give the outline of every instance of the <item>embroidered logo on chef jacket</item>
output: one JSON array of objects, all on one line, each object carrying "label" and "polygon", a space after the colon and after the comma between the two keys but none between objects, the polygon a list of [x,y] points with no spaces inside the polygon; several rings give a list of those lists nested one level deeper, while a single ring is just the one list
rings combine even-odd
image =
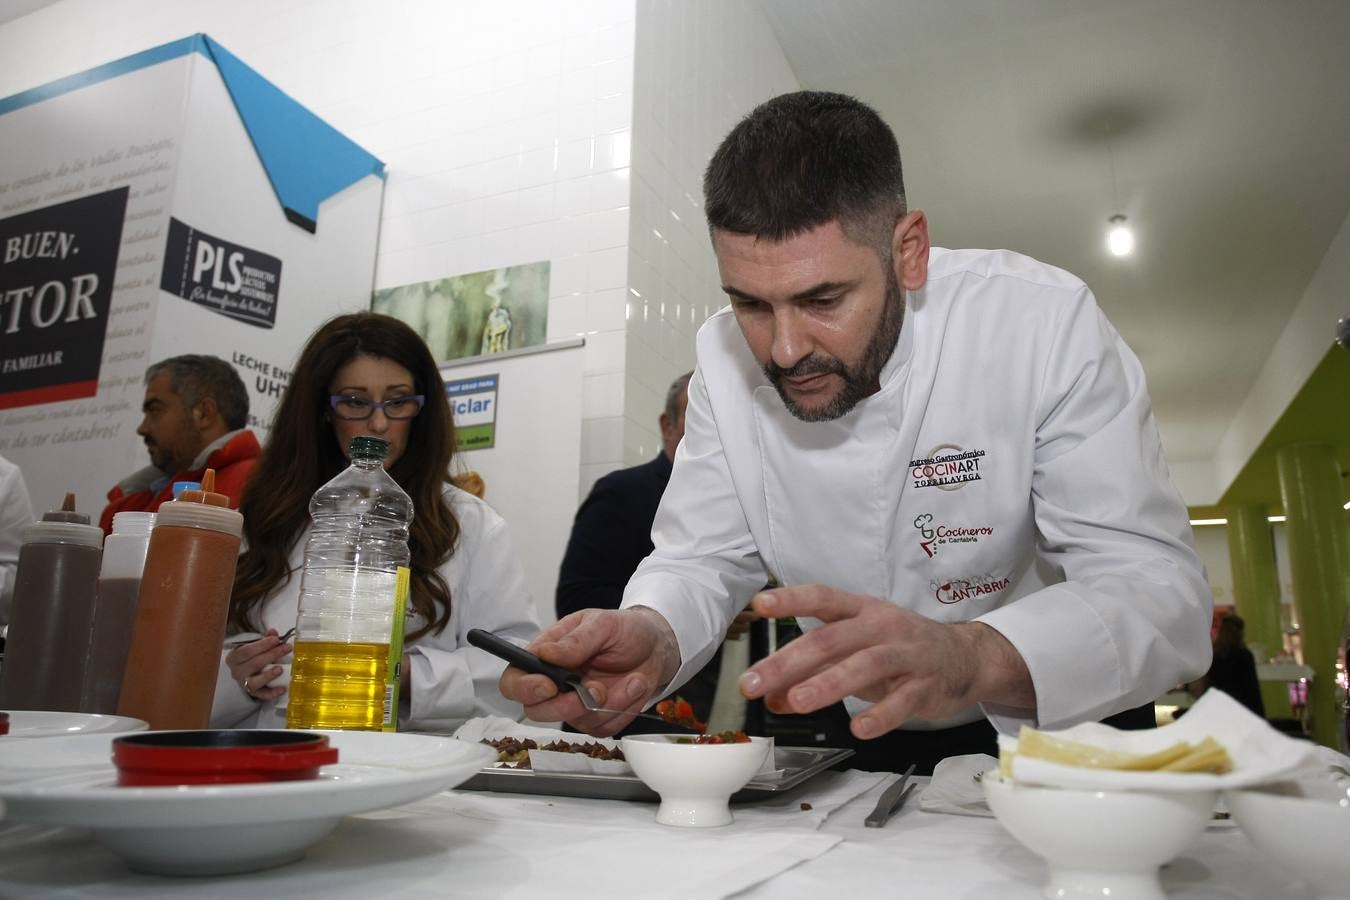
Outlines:
[{"label": "embroidered logo on chef jacket", "polygon": [[929,559],[936,556],[940,547],[944,545],[972,543],[976,543],[983,537],[992,535],[995,529],[991,526],[953,526],[942,523],[934,524],[934,516],[929,513],[923,513],[916,517],[913,524],[920,535],[919,545]]},{"label": "embroidered logo on chef jacket", "polygon": [[998,578],[989,572],[985,574],[961,578],[935,579],[930,582],[930,587],[934,592],[935,599],[940,603],[950,605],[972,597],[989,595],[1006,589],[1010,583],[1010,578]]},{"label": "embroidered logo on chef jacket", "polygon": [[911,460],[909,474],[914,488],[934,487],[946,491],[959,490],[972,482],[982,480],[980,464],[987,451],[979,449],[966,450],[958,445],[945,443],[935,446],[925,457]]}]

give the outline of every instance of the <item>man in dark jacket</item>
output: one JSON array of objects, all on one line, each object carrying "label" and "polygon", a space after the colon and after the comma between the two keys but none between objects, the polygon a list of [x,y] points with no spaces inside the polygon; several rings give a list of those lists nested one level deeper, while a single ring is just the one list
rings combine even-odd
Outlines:
[{"label": "man in dark jacket", "polygon": [[[560,572],[556,595],[556,611],[559,619],[582,608],[619,608],[625,586],[640,562],[652,551],[651,530],[657,509],[671,473],[674,455],[684,432],[684,415],[688,399],[687,386],[693,372],[680,375],[669,387],[664,410],[659,419],[662,438],[662,451],[647,463],[609,473],[597,481],[577,513]],[[678,691],[693,706],[695,717],[706,723],[715,696],[721,660],[720,650],[698,674]],[[749,626],[738,618],[727,637],[738,638]]]}]

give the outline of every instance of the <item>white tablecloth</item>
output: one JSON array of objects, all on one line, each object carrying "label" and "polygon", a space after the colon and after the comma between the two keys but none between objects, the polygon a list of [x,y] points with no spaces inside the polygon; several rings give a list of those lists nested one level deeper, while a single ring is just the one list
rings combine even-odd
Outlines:
[{"label": "white tablecloth", "polygon": [[[919,811],[916,793],[884,829],[866,829],[861,822],[892,776],[828,772],[783,797],[734,807],[736,823],[717,829],[673,829],[655,824],[653,804],[452,791],[397,809],[347,819],[297,863],[260,873],[207,879],[164,878],[133,873],[81,831],[0,824],[0,896],[59,898],[147,897],[256,898],[314,896],[371,900],[378,897],[639,898],[800,897],[818,900],[856,896],[1037,898],[1046,867],[991,820]],[[1168,896],[1188,898],[1308,898],[1313,895],[1276,862],[1264,858],[1236,827],[1209,830],[1162,871]]]}]

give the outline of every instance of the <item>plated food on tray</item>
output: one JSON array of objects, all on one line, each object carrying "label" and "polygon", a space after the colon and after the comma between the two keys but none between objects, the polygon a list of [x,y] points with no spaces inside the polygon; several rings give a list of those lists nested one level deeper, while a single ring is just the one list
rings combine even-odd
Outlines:
[{"label": "plated food on tray", "polygon": [[571,742],[563,740],[555,740],[542,743],[531,738],[504,737],[500,738],[484,738],[479,742],[491,746],[498,751],[497,765],[520,769],[532,769],[530,751],[578,754],[590,759],[614,761],[626,761],[622,749],[596,741]]}]

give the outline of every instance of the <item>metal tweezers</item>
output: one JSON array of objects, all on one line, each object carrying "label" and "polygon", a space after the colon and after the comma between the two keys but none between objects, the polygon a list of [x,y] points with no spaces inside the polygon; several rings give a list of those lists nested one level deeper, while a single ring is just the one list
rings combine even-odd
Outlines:
[{"label": "metal tweezers", "polygon": [[915,764],[911,764],[898,780],[891,784],[883,793],[876,806],[864,821],[866,827],[882,827],[903,805],[905,801],[916,785],[908,783],[916,768]]}]

